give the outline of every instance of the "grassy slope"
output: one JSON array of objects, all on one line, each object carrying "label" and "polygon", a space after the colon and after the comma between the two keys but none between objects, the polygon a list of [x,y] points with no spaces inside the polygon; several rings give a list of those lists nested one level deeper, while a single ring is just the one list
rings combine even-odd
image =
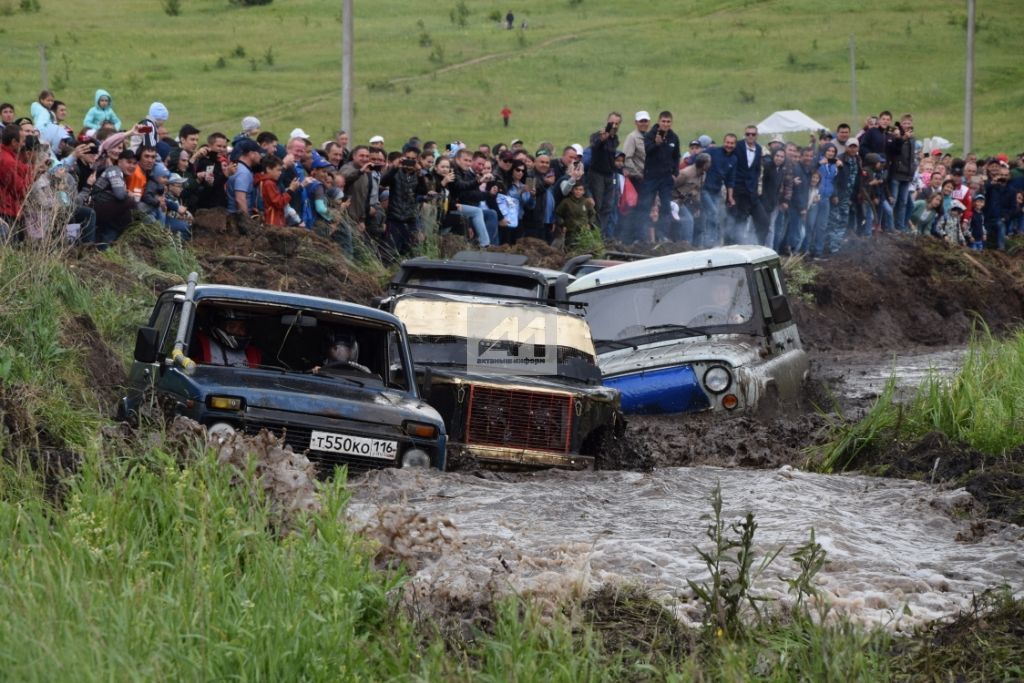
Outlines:
[{"label": "grassy slope", "polygon": [[[962,142],[964,35],[962,2],[799,0],[656,0],[643,4],[585,0],[573,8],[568,1],[525,0],[515,3],[516,18],[530,21],[526,32],[500,30],[487,17],[494,10],[503,16],[509,4],[491,0],[465,0],[470,12],[465,27],[457,27],[448,16],[456,1],[381,0],[356,4],[356,135],[361,141],[379,132],[391,143],[413,133],[446,142],[457,137],[472,143],[522,137],[532,146],[542,139],[579,142],[602,121],[606,110],[672,109],[683,138],[706,132],[717,138],[780,109],[799,108],[829,126],[851,119],[847,36],[856,33],[860,114],[885,108],[915,112],[919,136],[938,135]],[[22,14],[15,0],[0,0],[2,31],[0,35],[0,96],[25,111],[39,88],[38,43],[49,45],[51,82],[79,121],[98,86],[114,91],[116,108],[125,122],[142,117],[149,102],[157,98],[169,105],[173,129],[187,120],[205,129],[234,133],[243,115],[256,113],[267,128],[282,134],[299,124],[319,140],[330,134],[339,120],[340,1],[281,0],[268,6],[240,9],[223,0],[184,0],[182,16],[167,17],[157,0],[42,0],[40,13]],[[1024,141],[1017,114],[1024,103],[1020,82],[1024,72],[1011,37],[1024,18],[1024,4],[1014,0],[986,0],[979,11],[976,77],[975,143],[980,152],[1021,151]],[[497,113],[506,102],[513,110],[513,128],[503,130]],[[420,47],[418,19],[433,45]],[[437,45],[443,49],[443,62],[429,60]],[[241,44],[245,58],[229,56]],[[273,66],[262,58],[271,48]]]}]

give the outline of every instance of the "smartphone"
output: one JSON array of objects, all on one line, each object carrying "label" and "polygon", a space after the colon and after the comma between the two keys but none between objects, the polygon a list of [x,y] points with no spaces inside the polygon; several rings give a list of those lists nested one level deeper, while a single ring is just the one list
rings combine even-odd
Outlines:
[{"label": "smartphone", "polygon": [[612,122],[608,122],[606,125],[605,130],[606,133],[611,133],[614,127]]},{"label": "smartphone", "polygon": [[140,126],[137,130],[141,133],[150,133],[154,130],[152,126],[144,125],[146,126]]}]

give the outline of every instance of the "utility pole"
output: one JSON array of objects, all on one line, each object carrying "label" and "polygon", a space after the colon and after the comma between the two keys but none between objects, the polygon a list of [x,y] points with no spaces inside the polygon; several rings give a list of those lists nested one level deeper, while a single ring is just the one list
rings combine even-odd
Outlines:
[{"label": "utility pole", "polygon": [[965,156],[972,151],[973,141],[973,105],[974,71],[975,33],[975,0],[967,0],[967,29],[965,91],[964,106],[964,147],[963,152]]},{"label": "utility pole", "polygon": [[341,110],[341,129],[347,131],[351,139],[355,139],[352,128],[353,104],[352,96],[353,68],[353,0],[342,0],[342,37]]},{"label": "utility pole", "polygon": [[849,58],[851,74],[851,97],[852,115],[851,124],[854,130],[858,129],[859,121],[857,99],[856,69],[855,52],[855,38],[854,34],[849,34]]}]

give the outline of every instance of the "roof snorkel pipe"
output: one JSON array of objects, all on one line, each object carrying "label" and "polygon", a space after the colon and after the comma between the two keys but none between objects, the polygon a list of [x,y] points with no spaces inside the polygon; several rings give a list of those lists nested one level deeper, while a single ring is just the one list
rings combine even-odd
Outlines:
[{"label": "roof snorkel pipe", "polygon": [[186,345],[185,340],[194,305],[194,295],[198,277],[197,272],[191,272],[188,277],[186,291],[174,345],[171,355],[172,364],[180,369],[187,375],[193,375],[196,365],[194,361],[184,354],[184,349]]}]

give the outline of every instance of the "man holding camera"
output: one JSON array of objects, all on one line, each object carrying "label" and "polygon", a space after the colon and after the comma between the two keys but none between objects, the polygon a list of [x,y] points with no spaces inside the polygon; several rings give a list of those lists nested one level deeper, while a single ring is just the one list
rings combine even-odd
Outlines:
[{"label": "man holding camera", "polygon": [[901,121],[887,132],[885,156],[890,162],[888,182],[891,196],[895,197],[894,214],[894,226],[897,231],[906,233],[907,229],[910,184],[914,177],[916,168],[913,120],[911,114],[906,114],[901,117]]},{"label": "man holding camera", "polygon": [[419,160],[420,150],[416,147],[408,147],[400,159],[397,167],[390,167],[381,178],[380,187],[389,189],[389,200],[386,214],[388,231],[399,254],[410,255],[413,246],[418,242],[416,218],[419,212],[419,204],[427,193],[426,181],[419,171]]},{"label": "man holding camera", "polygon": [[611,214],[614,209],[615,181],[615,158],[619,142],[617,134],[622,118],[618,112],[611,112],[607,117],[605,127],[590,136],[591,158],[586,178],[589,192],[594,203],[602,233],[605,238],[610,238]]}]

